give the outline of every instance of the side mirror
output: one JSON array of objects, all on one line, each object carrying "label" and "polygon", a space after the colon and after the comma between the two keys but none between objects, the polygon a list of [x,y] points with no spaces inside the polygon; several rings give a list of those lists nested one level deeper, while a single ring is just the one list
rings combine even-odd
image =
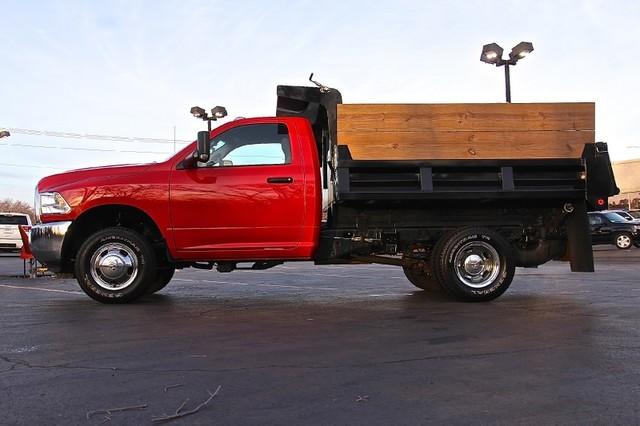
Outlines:
[{"label": "side mirror", "polygon": [[201,162],[205,162],[209,161],[210,153],[210,133],[207,131],[199,131],[197,135],[197,147],[195,155],[196,159]]}]

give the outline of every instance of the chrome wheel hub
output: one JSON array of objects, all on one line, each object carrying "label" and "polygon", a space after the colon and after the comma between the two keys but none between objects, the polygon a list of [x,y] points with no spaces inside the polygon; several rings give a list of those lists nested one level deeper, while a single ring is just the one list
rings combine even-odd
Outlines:
[{"label": "chrome wheel hub", "polygon": [[92,277],[99,286],[108,290],[121,290],[129,286],[136,279],[138,272],[138,262],[135,254],[130,247],[120,243],[110,243],[99,247],[94,253],[91,259],[91,266],[90,270]]},{"label": "chrome wheel hub", "polygon": [[464,259],[464,268],[465,272],[471,275],[476,275],[482,272],[485,266],[484,259],[480,256],[476,254],[471,254]]},{"label": "chrome wheel hub", "polygon": [[488,286],[493,283],[499,274],[500,270],[500,258],[495,248],[490,244],[480,241],[474,241],[465,244],[457,252],[454,259],[454,268],[456,275],[461,282],[470,287],[475,288],[482,288]]}]

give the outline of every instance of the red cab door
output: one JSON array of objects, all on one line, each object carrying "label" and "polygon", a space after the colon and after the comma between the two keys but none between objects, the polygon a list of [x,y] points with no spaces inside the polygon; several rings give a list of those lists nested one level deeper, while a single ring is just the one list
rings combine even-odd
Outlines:
[{"label": "red cab door", "polygon": [[282,120],[266,118],[232,122],[213,131],[209,162],[183,168],[178,164],[172,172],[170,191],[170,206],[176,253],[180,259],[211,260],[250,260],[295,258],[296,249],[303,237],[303,225],[305,216],[304,171],[299,142],[295,137],[295,133]]}]

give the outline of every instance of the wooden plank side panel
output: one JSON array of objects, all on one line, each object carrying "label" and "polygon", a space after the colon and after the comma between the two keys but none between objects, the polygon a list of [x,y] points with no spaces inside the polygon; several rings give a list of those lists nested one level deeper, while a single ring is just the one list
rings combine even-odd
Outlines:
[{"label": "wooden plank side panel", "polygon": [[419,131],[430,130],[451,131],[522,131],[545,130],[595,130],[595,103],[530,103],[514,104],[501,103],[497,104],[338,104],[338,132],[374,131]]},{"label": "wooden plank side panel", "polygon": [[429,160],[440,159],[530,159],[557,158],[581,158],[585,143],[593,143],[595,139],[595,132],[590,130],[584,131],[543,131],[509,132],[504,131],[490,132],[459,132],[455,131],[435,132],[338,132],[338,144],[348,146],[354,160],[398,160],[421,159]]}]

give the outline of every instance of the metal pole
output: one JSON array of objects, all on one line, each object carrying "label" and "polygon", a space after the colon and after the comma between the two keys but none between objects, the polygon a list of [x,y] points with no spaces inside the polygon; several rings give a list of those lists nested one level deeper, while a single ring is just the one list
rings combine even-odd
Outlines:
[{"label": "metal pole", "polygon": [[509,67],[509,63],[507,61],[504,66],[505,68],[505,76],[506,96],[506,101],[507,103],[511,103],[510,79]]}]

